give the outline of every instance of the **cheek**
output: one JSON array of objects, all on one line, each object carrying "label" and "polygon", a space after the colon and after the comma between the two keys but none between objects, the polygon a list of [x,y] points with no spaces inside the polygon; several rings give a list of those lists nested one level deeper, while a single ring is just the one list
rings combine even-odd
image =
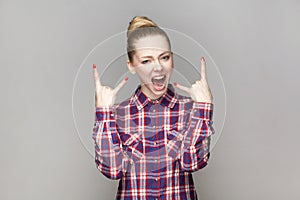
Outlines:
[{"label": "cheek", "polygon": [[166,67],[170,68],[174,68],[174,63],[171,61],[167,63],[166,66]]},{"label": "cheek", "polygon": [[141,80],[145,80],[143,81],[149,80],[149,79],[151,76],[151,71],[141,70],[137,70],[137,72],[136,70],[137,74]]},{"label": "cheek", "polygon": [[150,73],[151,75],[151,70],[149,67],[149,70],[145,69],[137,69],[137,73],[141,75],[148,76],[149,76]]},{"label": "cheek", "polygon": [[167,69],[167,73],[169,73],[171,75],[173,72],[174,67],[172,65],[171,67]]}]

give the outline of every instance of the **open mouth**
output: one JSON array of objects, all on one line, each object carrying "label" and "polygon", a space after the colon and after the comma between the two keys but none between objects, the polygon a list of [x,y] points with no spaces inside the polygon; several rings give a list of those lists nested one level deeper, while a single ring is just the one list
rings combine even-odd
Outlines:
[{"label": "open mouth", "polygon": [[166,75],[161,75],[163,76],[157,76],[152,78],[151,80],[155,89],[159,91],[164,89],[165,87],[165,85]]}]

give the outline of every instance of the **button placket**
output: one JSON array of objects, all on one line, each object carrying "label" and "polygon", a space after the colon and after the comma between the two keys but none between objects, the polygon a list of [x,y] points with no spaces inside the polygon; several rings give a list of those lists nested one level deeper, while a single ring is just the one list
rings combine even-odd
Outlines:
[{"label": "button placket", "polygon": [[182,141],[183,139],[183,135],[181,134],[180,133],[177,137],[178,141]]}]

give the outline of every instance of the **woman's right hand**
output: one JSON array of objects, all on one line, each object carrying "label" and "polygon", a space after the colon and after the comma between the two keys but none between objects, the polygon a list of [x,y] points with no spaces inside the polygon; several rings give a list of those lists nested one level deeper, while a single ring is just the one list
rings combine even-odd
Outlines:
[{"label": "woman's right hand", "polygon": [[114,105],[116,97],[116,96],[119,91],[126,83],[128,79],[128,77],[125,78],[117,87],[113,89],[107,86],[103,86],[101,83],[97,70],[96,66],[97,65],[93,64],[93,69],[95,85],[95,106],[97,107],[106,106],[110,106]]}]

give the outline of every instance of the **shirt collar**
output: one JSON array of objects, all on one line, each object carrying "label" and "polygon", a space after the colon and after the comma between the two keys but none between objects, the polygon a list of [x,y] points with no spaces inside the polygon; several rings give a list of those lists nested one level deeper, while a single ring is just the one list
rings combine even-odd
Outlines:
[{"label": "shirt collar", "polygon": [[[150,103],[154,104],[156,102],[154,101],[153,101],[144,94],[141,90],[141,84],[139,84],[139,85],[135,91],[134,95],[130,98],[130,103],[135,104],[138,109],[139,110],[140,110],[145,107],[148,103]],[[163,96],[157,101],[159,101],[161,105],[166,106],[172,109],[177,101],[177,95],[172,84],[168,84],[168,86],[167,90]]]}]

